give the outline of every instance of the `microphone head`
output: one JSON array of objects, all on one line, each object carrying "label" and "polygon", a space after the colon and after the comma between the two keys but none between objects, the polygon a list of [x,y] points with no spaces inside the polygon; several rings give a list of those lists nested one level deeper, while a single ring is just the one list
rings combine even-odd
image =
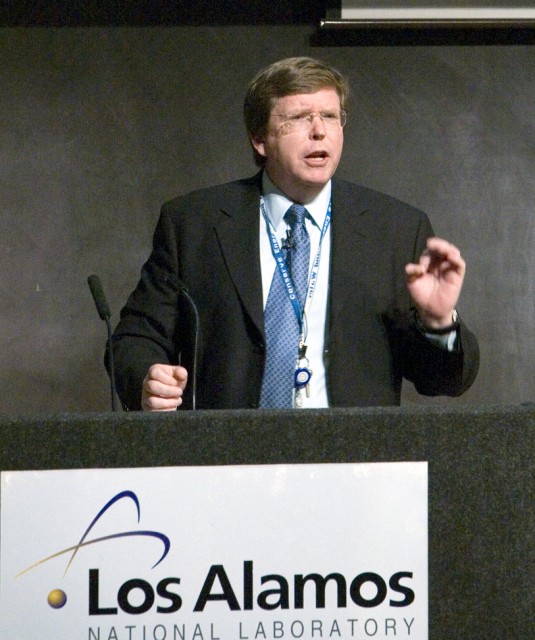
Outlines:
[{"label": "microphone head", "polygon": [[93,274],[89,276],[87,281],[93,297],[99,315],[102,320],[106,320],[110,318],[111,314],[99,277]]}]

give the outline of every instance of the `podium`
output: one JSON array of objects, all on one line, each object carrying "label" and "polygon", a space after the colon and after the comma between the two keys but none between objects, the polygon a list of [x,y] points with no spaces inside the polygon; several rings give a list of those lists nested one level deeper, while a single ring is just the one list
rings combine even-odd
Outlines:
[{"label": "podium", "polygon": [[142,467],[427,461],[429,477],[429,635],[433,640],[470,639],[525,639],[534,637],[535,586],[534,511],[535,404],[522,406],[371,408],[291,411],[259,410],[182,412],[157,414],[130,413],[68,414],[32,417],[0,416],[0,471]]}]

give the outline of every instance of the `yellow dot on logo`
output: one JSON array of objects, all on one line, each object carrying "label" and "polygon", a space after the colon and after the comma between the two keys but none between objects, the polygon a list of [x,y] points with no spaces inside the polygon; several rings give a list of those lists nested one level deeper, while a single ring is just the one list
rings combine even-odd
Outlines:
[{"label": "yellow dot on logo", "polygon": [[47,599],[48,603],[51,607],[55,609],[59,609],[63,607],[67,601],[67,597],[64,591],[60,589],[53,589],[49,594]]}]

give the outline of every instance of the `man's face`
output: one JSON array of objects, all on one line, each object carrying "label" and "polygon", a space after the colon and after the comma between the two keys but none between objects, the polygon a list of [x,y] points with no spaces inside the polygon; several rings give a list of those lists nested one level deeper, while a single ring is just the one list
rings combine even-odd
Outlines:
[{"label": "man's face", "polygon": [[301,203],[306,203],[314,198],[333,175],[339,163],[343,145],[343,128],[335,122],[329,124],[316,115],[305,128],[296,130],[292,125],[291,121],[285,124],[285,118],[279,116],[305,116],[312,113],[319,114],[326,114],[327,118],[337,117],[340,111],[340,101],[335,89],[325,88],[313,93],[292,95],[277,99],[271,112],[267,134],[256,138],[252,141],[256,151],[266,159],[265,168],[272,182],[287,196],[292,200]]}]

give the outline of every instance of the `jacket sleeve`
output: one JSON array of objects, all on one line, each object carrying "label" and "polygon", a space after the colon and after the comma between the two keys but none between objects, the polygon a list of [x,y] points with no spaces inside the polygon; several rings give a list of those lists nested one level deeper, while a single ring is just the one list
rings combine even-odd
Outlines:
[{"label": "jacket sleeve", "polygon": [[[141,410],[141,392],[143,380],[151,366],[156,363],[169,364],[177,364],[179,360],[180,345],[177,341],[179,321],[179,309],[177,289],[178,271],[176,243],[177,232],[174,217],[162,211],[154,235],[152,253],[142,268],[140,279],[135,289],[129,297],[121,312],[120,320],[112,337],[117,392],[124,408],[128,410]],[[109,372],[109,346],[108,344],[105,362]]]},{"label": "jacket sleeve", "polygon": [[[451,351],[437,344],[427,337],[416,319],[415,309],[411,307],[408,312],[397,309],[388,317],[387,325],[395,367],[398,376],[412,382],[419,393],[428,396],[458,396],[464,393],[473,383],[477,375],[479,367],[479,348],[477,339],[460,318],[454,347]],[[425,247],[426,239],[435,234],[427,217],[423,215],[415,237],[412,260],[416,261]]]},{"label": "jacket sleeve", "polygon": [[476,338],[461,319],[454,348],[450,351],[437,345],[427,338],[417,324],[413,317],[410,321],[403,343],[404,355],[404,376],[414,384],[417,391],[422,395],[431,396],[443,395],[452,396],[458,396],[464,393],[472,384],[476,378],[479,367],[479,346]]}]

